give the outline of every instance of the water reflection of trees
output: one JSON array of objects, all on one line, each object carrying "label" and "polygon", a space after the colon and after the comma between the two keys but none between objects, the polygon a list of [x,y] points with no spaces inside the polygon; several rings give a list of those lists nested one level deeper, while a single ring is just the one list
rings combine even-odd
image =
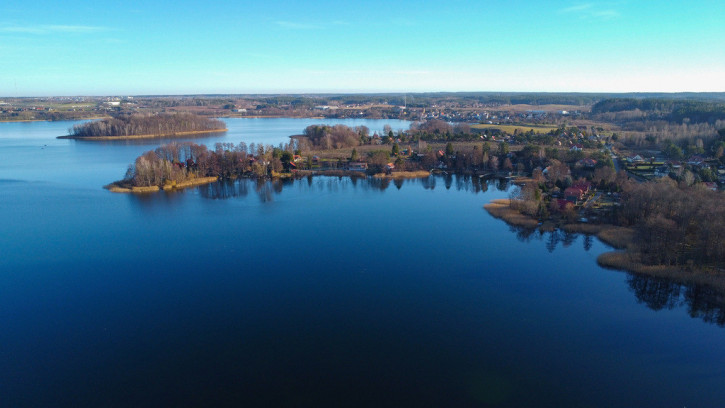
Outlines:
[{"label": "water reflection of trees", "polygon": [[434,190],[438,182],[442,180],[447,188],[454,188],[458,191],[464,191],[476,194],[486,192],[492,187],[505,192],[511,185],[508,180],[486,179],[477,176],[449,174],[445,175],[414,179],[397,179],[366,177],[310,176],[299,179],[277,179],[273,180],[253,179],[221,180],[217,182],[198,187],[199,194],[204,198],[215,199],[246,198],[251,190],[256,193],[262,202],[272,202],[274,195],[279,194],[286,188],[295,186],[313,191],[324,191],[330,193],[334,193],[348,188],[384,192],[392,185],[398,190],[402,189],[405,185],[413,185],[428,190]]},{"label": "water reflection of trees", "polygon": [[671,309],[678,307],[687,307],[688,313],[692,318],[699,318],[706,322],[716,324],[720,326],[725,326],[725,298],[716,290],[705,285],[683,284],[666,279],[637,274],[628,273],[627,282],[638,302],[642,303],[654,310]]},{"label": "water reflection of trees", "polygon": [[[686,307],[690,316],[694,318],[699,318],[706,322],[725,327],[725,296],[714,289],[705,285],[684,284],[663,278],[659,278],[627,272],[627,282],[638,302],[642,303],[653,310],[672,309],[679,307]],[[558,247],[568,247],[575,243],[580,234],[570,233],[559,230],[548,232],[543,232],[539,229],[531,229],[509,226],[509,228],[521,242],[529,242],[533,240],[544,241],[547,251],[552,252]],[[583,249],[588,252],[593,246],[593,237],[589,235],[582,235]]]},{"label": "water reflection of trees", "polygon": [[538,228],[527,228],[509,225],[509,230],[514,233],[519,241],[528,243],[533,240],[541,241],[545,242],[545,246],[548,252],[554,252],[559,245],[565,248],[572,246],[577,240],[579,236],[583,237],[583,250],[588,251],[592,248],[593,242],[593,236],[568,232],[558,229],[551,231],[543,231]]},{"label": "water reflection of trees", "polygon": [[246,197],[249,192],[249,180],[220,180],[220,181],[198,187],[198,191],[202,197],[210,199],[227,199],[235,197]]}]

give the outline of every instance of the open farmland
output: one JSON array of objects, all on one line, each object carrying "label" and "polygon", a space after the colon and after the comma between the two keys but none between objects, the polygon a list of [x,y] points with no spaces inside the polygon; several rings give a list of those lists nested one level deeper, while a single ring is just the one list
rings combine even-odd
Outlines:
[{"label": "open farmland", "polygon": [[470,127],[476,129],[497,129],[501,131],[506,133],[513,134],[517,129],[519,133],[520,132],[528,132],[532,130],[536,133],[546,133],[557,128],[557,126],[549,125],[508,125],[486,124],[477,124]]}]

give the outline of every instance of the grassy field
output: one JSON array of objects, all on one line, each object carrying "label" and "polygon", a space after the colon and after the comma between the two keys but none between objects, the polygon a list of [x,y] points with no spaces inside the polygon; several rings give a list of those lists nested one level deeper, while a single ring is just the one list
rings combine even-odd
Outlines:
[{"label": "grassy field", "polygon": [[656,168],[661,166],[664,165],[664,162],[659,161],[657,162],[652,162],[651,164],[648,162],[646,163],[628,164],[624,166],[629,170],[642,171],[652,171]]},{"label": "grassy field", "polygon": [[553,125],[506,125],[484,124],[477,124],[475,125],[471,125],[471,128],[476,129],[495,129],[512,134],[518,129],[519,132],[528,132],[532,130],[536,133],[546,133],[557,128],[557,126]]}]

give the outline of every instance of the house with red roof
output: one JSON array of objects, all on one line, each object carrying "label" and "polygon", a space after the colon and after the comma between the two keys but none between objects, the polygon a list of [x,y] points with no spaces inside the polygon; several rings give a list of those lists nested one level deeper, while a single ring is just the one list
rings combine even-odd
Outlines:
[{"label": "house with red roof", "polygon": [[564,192],[564,197],[566,201],[570,202],[575,203],[580,200],[584,197],[585,191],[580,187],[575,187],[574,186],[567,188]]},{"label": "house with red roof", "polygon": [[576,167],[593,168],[597,165],[597,161],[591,158],[585,158],[580,160],[576,162]]}]

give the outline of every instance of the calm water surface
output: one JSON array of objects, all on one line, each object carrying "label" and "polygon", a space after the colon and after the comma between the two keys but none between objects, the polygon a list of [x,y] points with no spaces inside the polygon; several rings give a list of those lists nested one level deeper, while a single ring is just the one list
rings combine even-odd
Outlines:
[{"label": "calm water surface", "polygon": [[[508,196],[508,185],[454,177],[392,182],[323,177],[284,182],[237,181],[183,191],[142,196],[112,194],[99,187],[120,177],[136,156],[160,143],[97,143],[56,140],[72,123],[0,124],[0,221],[0,407],[69,406],[316,406],[627,407],[721,407],[725,402],[725,334],[721,324],[724,316],[707,291],[598,268],[594,259],[608,248],[595,239],[569,234],[533,234],[517,231],[490,217],[482,208],[487,201]],[[228,120],[230,133],[202,139],[204,143],[239,141],[277,144],[315,121],[292,119]],[[384,120],[366,126],[382,129]]]}]

